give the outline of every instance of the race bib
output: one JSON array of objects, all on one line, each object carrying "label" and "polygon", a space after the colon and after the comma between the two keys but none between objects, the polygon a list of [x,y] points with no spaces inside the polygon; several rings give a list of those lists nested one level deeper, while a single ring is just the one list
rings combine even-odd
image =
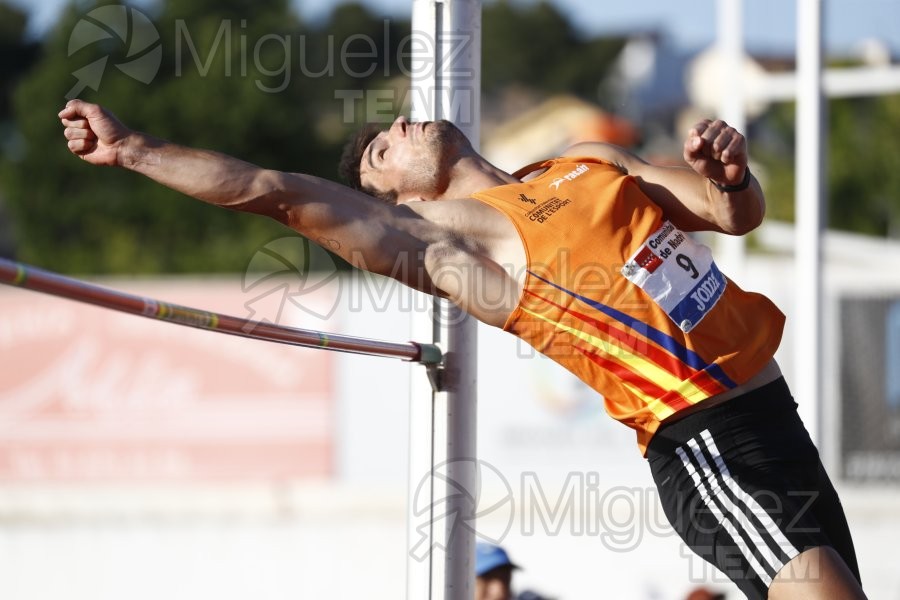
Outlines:
[{"label": "race bib", "polygon": [[694,241],[668,221],[664,221],[663,225],[646,240],[621,269],[622,276],[639,287],[685,332],[689,332],[708,314],[723,295],[726,285],[726,280],[713,261],[710,249]]}]

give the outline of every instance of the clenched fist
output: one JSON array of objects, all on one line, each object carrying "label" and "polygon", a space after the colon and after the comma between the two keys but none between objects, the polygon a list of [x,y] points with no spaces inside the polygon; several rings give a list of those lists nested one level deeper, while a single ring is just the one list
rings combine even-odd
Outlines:
[{"label": "clenched fist", "polygon": [[703,120],[692,128],[684,144],[683,158],[698,174],[724,186],[738,186],[744,181],[748,162],[747,144],[744,136],[721,120]]},{"label": "clenched fist", "polygon": [[116,119],[112,113],[100,106],[79,100],[70,100],[58,114],[62,124],[65,128],[64,133],[70,151],[91,164],[113,166],[119,165],[119,152],[122,142],[133,132]]}]

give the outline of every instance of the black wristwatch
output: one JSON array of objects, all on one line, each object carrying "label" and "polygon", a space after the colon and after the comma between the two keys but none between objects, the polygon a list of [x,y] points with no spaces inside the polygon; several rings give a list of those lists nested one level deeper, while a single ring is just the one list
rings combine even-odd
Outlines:
[{"label": "black wristwatch", "polygon": [[727,193],[732,193],[744,191],[749,187],[751,178],[751,173],[748,165],[745,169],[745,174],[741,183],[734,185],[724,185],[710,179],[710,181],[720,192]]}]

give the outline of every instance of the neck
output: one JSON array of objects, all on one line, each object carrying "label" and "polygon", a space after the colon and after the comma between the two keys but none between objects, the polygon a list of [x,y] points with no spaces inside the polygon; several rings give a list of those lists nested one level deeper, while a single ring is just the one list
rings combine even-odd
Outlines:
[{"label": "neck", "polygon": [[481,156],[476,154],[460,158],[454,165],[450,173],[449,184],[445,190],[432,199],[437,200],[468,198],[480,191],[501,185],[518,182],[518,180],[508,173],[492,165]]}]

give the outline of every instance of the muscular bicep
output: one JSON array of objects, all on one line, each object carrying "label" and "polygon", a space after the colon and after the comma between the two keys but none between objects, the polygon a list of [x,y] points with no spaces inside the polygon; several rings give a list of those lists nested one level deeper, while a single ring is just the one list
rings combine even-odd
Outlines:
[{"label": "muscular bicep", "polygon": [[420,202],[394,206],[336,183],[304,174],[273,173],[269,191],[257,199],[232,208],[266,214],[284,223],[319,245],[337,254],[357,268],[390,277],[420,291],[447,298],[480,320],[501,327],[517,302],[520,291],[517,279],[496,262],[491,250],[508,238],[508,233],[497,229],[497,217],[493,210],[473,200],[446,200],[438,202]]},{"label": "muscular bicep", "polygon": [[462,240],[456,239],[449,239],[444,242],[430,246],[426,258],[426,267],[436,286],[442,290],[445,297],[480,321],[496,327],[502,328],[518,303],[522,290],[521,283],[506,269],[481,251]]},{"label": "muscular bicep", "polygon": [[434,285],[425,268],[424,260],[427,248],[446,234],[440,226],[424,219],[408,208],[401,206],[389,206],[370,196],[331,181],[304,174],[268,172],[269,182],[260,187],[266,191],[245,204],[233,208],[267,215],[285,224],[324,248],[338,255],[355,267],[371,272],[391,277],[409,286],[424,292],[441,295]]},{"label": "muscular bicep", "polygon": [[662,209],[665,216],[679,228],[686,231],[723,231],[711,210],[706,187],[707,182],[688,167],[660,166],[649,163],[632,153],[620,147],[603,143],[583,143],[572,146],[564,154],[568,156],[592,156],[616,165],[624,172],[634,177],[643,192]]}]

